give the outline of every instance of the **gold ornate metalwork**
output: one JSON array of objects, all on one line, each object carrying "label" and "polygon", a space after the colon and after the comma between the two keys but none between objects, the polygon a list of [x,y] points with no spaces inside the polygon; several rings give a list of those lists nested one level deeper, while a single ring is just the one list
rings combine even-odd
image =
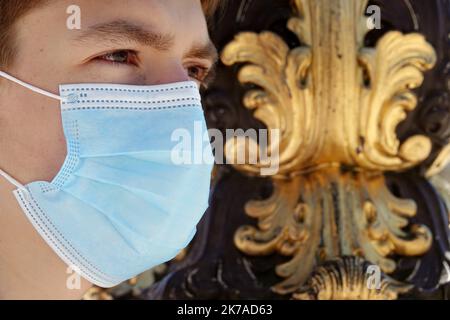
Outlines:
[{"label": "gold ornate metalwork", "polygon": [[[386,187],[382,172],[406,170],[420,163],[430,155],[431,141],[426,136],[415,135],[400,144],[395,128],[418,103],[411,90],[422,84],[424,71],[433,67],[436,57],[434,50],[420,34],[402,34],[398,32],[387,32],[378,42],[375,48],[368,48],[363,45],[367,28],[364,13],[368,1],[354,0],[295,0],[296,15],[288,21],[288,28],[297,35],[302,45],[292,49],[276,34],[271,32],[254,33],[246,32],[240,34],[222,51],[222,61],[226,64],[245,63],[238,75],[240,82],[254,84],[261,88],[246,93],[243,104],[254,111],[254,116],[266,124],[268,129],[281,129],[280,141],[269,141],[279,147],[279,174],[272,177],[275,192],[269,199],[262,201],[251,201],[246,206],[247,215],[258,219],[258,227],[243,226],[235,234],[235,245],[246,254],[264,255],[276,252],[291,257],[290,261],[277,267],[277,274],[286,279],[272,288],[282,294],[295,292],[306,282],[318,263],[344,255],[354,255],[379,265],[384,272],[391,273],[397,267],[392,255],[416,256],[429,250],[432,238],[429,230],[425,226],[409,225],[409,218],[416,214],[415,201],[399,199],[393,196]],[[227,157],[234,159],[236,152],[246,147],[243,140],[232,140],[226,145]],[[251,175],[258,175],[263,164],[235,165],[240,170]]]},{"label": "gold ornate metalwork", "polygon": [[[383,275],[380,279],[370,279],[377,274],[372,274],[368,269],[368,265],[363,259],[355,257],[346,257],[337,259],[318,268],[308,282],[306,291],[294,294],[293,298],[300,300],[392,300],[397,299],[398,294],[408,292],[412,286],[399,283]],[[379,281],[378,285],[375,281]]]},{"label": "gold ornate metalwork", "polygon": [[[401,145],[395,133],[396,126],[405,118],[407,112],[415,108],[417,100],[410,90],[422,84],[423,78],[422,71],[431,68],[435,62],[435,50],[418,34],[404,35],[398,32],[390,32],[381,39],[375,49],[362,47],[366,20],[363,15],[366,1],[354,0],[320,1],[296,0],[298,16],[291,19],[288,25],[304,45],[291,50],[279,36],[271,32],[253,33],[241,33],[223,50],[222,61],[228,65],[241,62],[248,63],[239,73],[239,80],[244,83],[254,83],[263,89],[250,91],[245,97],[244,104],[255,111],[254,116],[265,123],[269,129],[281,129],[280,156],[280,174],[288,174],[314,164],[333,163],[352,165],[371,170],[399,170],[409,168],[423,161],[430,154],[431,142],[427,137],[419,135],[411,137]],[[252,164],[238,167],[245,171],[258,173],[260,169]]]},{"label": "gold ornate metalwork", "polygon": [[416,213],[415,201],[398,199],[389,192],[385,184],[383,175],[366,172],[359,173],[351,172],[343,172],[339,169],[329,169],[312,173],[307,177],[300,177],[285,181],[274,181],[274,192],[271,197],[263,201],[251,201],[246,206],[247,215],[259,219],[258,228],[243,225],[235,234],[235,243],[239,249],[246,253],[254,255],[266,255],[274,252],[293,257],[290,261],[277,267],[276,271],[278,275],[287,279],[273,287],[273,291],[283,294],[293,292],[306,281],[317,263],[343,255],[359,255],[380,267],[383,272],[390,273],[395,270],[396,262],[389,257],[395,254],[412,256],[424,253],[431,246],[432,236],[425,226],[411,226],[408,233],[402,230],[408,225],[408,219]]}]

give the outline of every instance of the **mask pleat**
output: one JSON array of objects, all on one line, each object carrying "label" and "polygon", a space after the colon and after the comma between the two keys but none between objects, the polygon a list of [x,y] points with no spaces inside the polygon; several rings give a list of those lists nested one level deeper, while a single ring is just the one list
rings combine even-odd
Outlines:
[{"label": "mask pleat", "polygon": [[[134,111],[126,110],[100,110],[63,112],[67,126],[76,123],[75,134],[72,133],[73,138],[80,142],[80,157],[102,156],[110,154],[115,155],[123,153],[137,153],[151,150],[155,151],[171,151],[183,139],[202,139],[206,131],[202,107],[192,107],[167,110]],[[189,134],[193,132],[196,123],[201,124],[202,130],[199,137],[195,137],[191,134],[188,138],[182,134]],[[175,135],[177,131],[181,135]]]},{"label": "mask pleat", "polygon": [[[137,161],[133,159],[124,157],[117,158],[105,158],[100,161],[93,159],[84,159],[80,161],[80,164],[74,174],[76,176],[84,177],[104,183],[120,186],[127,189],[140,191],[142,193],[149,193],[150,200],[165,200],[169,199],[176,189],[177,179],[177,175],[169,175],[168,170],[173,174],[174,169],[169,166],[159,165],[158,166],[146,164],[142,161]],[[164,207],[170,207],[169,203],[164,203]]]},{"label": "mask pleat", "polygon": [[[72,188],[69,184],[64,190],[81,199],[87,204],[94,207],[102,213],[107,215],[109,219],[115,223],[115,227],[119,229],[128,236],[128,239],[133,239],[134,234],[153,242],[160,242],[161,245],[175,248],[179,247],[180,241],[184,241],[185,233],[192,231],[181,228],[180,232],[173,238],[168,238],[168,234],[173,234],[172,232],[168,233],[167,230],[171,225],[180,223],[184,220],[182,211],[174,211],[168,212],[159,208],[173,208],[159,204],[147,197],[142,197],[135,193],[124,189],[122,187],[109,184],[105,185],[95,181],[84,179],[80,177]],[[120,196],[124,200],[120,203],[113,202],[113,198]],[[189,214],[190,222],[196,218]],[[142,239],[136,239],[138,243],[142,243]],[[203,212],[201,212],[196,215],[200,217]],[[107,196],[104,195],[106,189]]]},{"label": "mask pleat", "polygon": [[[104,188],[105,186],[110,189],[116,189],[118,194],[119,192],[128,193],[137,197],[142,201],[147,203],[145,204],[149,210],[155,210],[161,213],[161,215],[169,215],[171,210],[167,210],[167,205],[166,203],[170,200],[164,198],[157,194],[147,191],[140,189],[136,189],[122,185],[103,180],[99,178],[87,177],[80,175],[76,175],[77,179],[82,179],[86,181],[90,181],[91,184],[94,184],[98,187]],[[69,184],[63,189],[71,189],[71,185]],[[77,184],[80,181],[76,181]]]},{"label": "mask pleat", "polygon": [[101,209],[96,207],[94,204],[90,203],[83,199],[72,193],[68,189],[62,191],[75,199],[83,203],[96,211],[106,218],[117,233],[121,236],[122,240],[130,246],[138,256],[142,252],[141,249],[136,247],[133,242],[130,242],[127,237],[127,236],[132,230],[127,231],[126,229],[128,229],[127,225],[118,222],[113,216]]},{"label": "mask pleat", "polygon": [[182,169],[189,169],[194,161],[193,156],[191,151],[180,152],[175,154],[174,152],[165,150],[152,150],[150,151],[130,152],[126,152],[111,154],[113,153],[106,154],[88,155],[86,154],[78,158],[83,159],[90,159],[104,161],[114,161],[115,158],[121,158],[127,156],[130,160],[139,161],[144,161],[143,165],[148,166],[149,164],[156,165],[164,165],[173,166],[177,156],[177,158],[187,159],[187,161],[183,162],[176,163],[176,166]]},{"label": "mask pleat", "polygon": [[[40,206],[46,213],[49,220],[71,244],[71,246],[78,249],[81,255],[88,257],[95,257],[95,266],[101,270],[109,267],[110,263],[109,257],[120,252],[120,263],[138,263],[142,264],[135,267],[140,269],[129,272],[139,272],[147,270],[149,265],[154,265],[172,258],[180,249],[169,247],[167,241],[163,242],[146,238],[141,244],[137,244],[142,237],[134,232],[128,240],[124,239],[131,230],[126,228],[123,223],[114,224],[115,220],[110,213],[95,207],[88,201],[83,201],[66,190],[62,190],[39,195],[39,186],[29,185],[30,189]],[[111,277],[123,277],[127,274],[110,273]],[[150,225],[147,219],[143,219],[140,224]],[[89,219],[89,225],[84,222]],[[142,261],[143,256],[148,258]],[[95,235],[102,234],[100,238]],[[137,245],[130,246],[132,242]],[[156,221],[151,225],[157,225]],[[62,212],[60,208],[65,208]],[[140,249],[140,255],[137,250]]]}]

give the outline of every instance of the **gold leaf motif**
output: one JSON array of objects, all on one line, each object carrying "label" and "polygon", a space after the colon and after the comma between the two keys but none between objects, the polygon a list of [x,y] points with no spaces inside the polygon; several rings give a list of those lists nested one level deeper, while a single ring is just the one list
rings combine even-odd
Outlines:
[{"label": "gold leaf motif", "polygon": [[[311,120],[313,118],[311,104],[312,96],[307,84],[307,71],[311,61],[311,52],[306,48],[300,48],[290,51],[284,41],[276,34],[269,32],[264,32],[260,34],[248,33],[240,33],[234,41],[225,48],[222,55],[223,62],[230,65],[236,63],[245,62],[251,63],[242,68],[238,76],[240,82],[247,83],[254,83],[265,90],[253,90],[247,93],[244,99],[244,103],[247,108],[255,110],[254,117],[266,123],[269,129],[275,128],[281,131],[280,157],[279,162],[283,172],[288,170],[311,157],[313,150],[299,154],[298,150],[306,146],[308,142],[313,140],[313,134]],[[243,146],[237,144],[225,147],[234,158],[234,153]],[[242,165],[243,171],[259,172],[260,166]]]},{"label": "gold leaf motif", "polygon": [[[396,270],[395,256],[416,256],[425,253],[431,245],[432,236],[427,227],[409,224],[409,219],[416,214],[416,204],[411,200],[396,198],[386,187],[383,172],[404,170],[420,164],[431,153],[431,142],[428,137],[420,135],[409,137],[402,144],[396,134],[397,127],[417,105],[417,99],[411,90],[423,84],[423,72],[433,67],[436,61],[436,53],[422,35],[388,32],[379,40],[375,48],[364,47],[364,38],[367,32],[367,19],[364,15],[367,0],[294,0],[295,14],[288,22],[288,28],[298,37],[301,46],[291,49],[277,34],[266,31],[259,34],[246,32],[240,34],[222,51],[222,61],[227,65],[244,63],[238,76],[240,82],[255,84],[259,89],[249,91],[244,98],[244,106],[254,111],[254,116],[265,124],[269,130],[280,129],[280,141],[270,141],[279,147],[279,173],[272,177],[275,191],[269,199],[249,202],[245,208],[248,215],[258,220],[257,227],[243,226],[236,232],[234,241],[239,250],[252,255],[265,255],[276,253],[290,257],[289,261],[276,267],[276,273],[285,279],[272,289],[280,294],[293,293],[305,283],[317,264],[341,256],[359,256],[379,266],[386,274]],[[248,147],[240,141],[231,140],[226,143],[227,157],[234,156],[237,151]],[[251,175],[260,174],[261,164],[235,164],[237,169]]]},{"label": "gold leaf motif", "polygon": [[399,293],[405,293],[412,289],[412,285],[405,285],[397,282],[383,275],[377,288],[371,288],[370,277],[368,270],[369,264],[362,259],[355,257],[345,257],[329,261],[315,270],[314,274],[308,281],[307,289],[302,292],[293,294],[294,299],[303,300],[396,300]]},{"label": "gold leaf motif", "polygon": [[[401,145],[396,135],[396,127],[417,104],[417,100],[411,90],[421,85],[423,80],[422,72],[434,66],[436,59],[434,50],[419,33],[404,35],[398,32],[390,32],[381,38],[376,48],[357,48],[354,38],[325,38],[330,42],[342,41],[338,44],[342,51],[336,52],[337,58],[328,50],[326,45],[316,43],[312,37],[318,30],[308,25],[312,8],[319,9],[318,5],[311,5],[309,1],[297,1],[298,10],[303,16],[290,19],[288,26],[306,45],[290,50],[282,39],[272,32],[252,33],[240,33],[223,51],[222,60],[225,64],[248,63],[239,72],[239,82],[252,83],[263,89],[248,92],[244,99],[244,106],[255,111],[254,116],[266,124],[268,129],[281,129],[279,166],[281,175],[325,162],[336,162],[360,167],[368,170],[391,171],[404,170],[418,164],[427,158],[431,151],[431,140],[421,135],[411,137]],[[261,167],[257,165],[239,165],[240,170],[256,174]],[[361,18],[349,17],[347,11],[342,13],[361,29]],[[244,146],[231,143],[226,149],[232,154]],[[341,5],[321,4],[325,8],[348,9],[345,2]],[[364,32],[360,30],[356,35],[364,37]],[[356,12],[361,12],[358,2]],[[312,56],[318,58],[312,63]],[[337,73],[341,67],[343,74]],[[346,44],[343,40],[352,41]]]},{"label": "gold leaf motif", "polygon": [[329,169],[312,173],[306,177],[298,177],[284,182],[274,181],[274,192],[271,197],[263,201],[250,201],[245,208],[248,215],[258,220],[258,227],[243,226],[237,230],[234,241],[238,249],[250,255],[268,255],[276,252],[292,258],[287,263],[277,266],[276,273],[286,279],[272,288],[276,293],[285,294],[295,291],[306,281],[316,264],[343,255],[357,255],[374,264],[379,265],[383,272],[392,273],[396,268],[396,263],[391,257],[395,255],[415,256],[425,253],[431,246],[432,236],[427,227],[414,225],[409,226],[408,219],[416,214],[416,205],[413,201],[396,198],[386,187],[383,175],[349,172],[344,174],[338,169]]},{"label": "gold leaf motif", "polygon": [[381,170],[401,170],[415,165],[426,159],[430,155],[432,144],[428,137],[418,135],[410,138],[401,145],[396,134],[396,126],[406,118],[407,112],[413,110],[417,104],[417,100],[410,90],[421,85],[423,81],[422,71],[429,69],[435,64],[436,56],[433,48],[427,43],[421,34],[412,34],[404,35],[399,32],[389,32],[379,41],[375,49],[363,48],[359,56],[359,60],[367,75],[369,83],[363,87],[359,106],[361,110],[361,126],[360,137],[364,142],[361,146],[361,152],[355,155],[358,165],[368,169]]}]

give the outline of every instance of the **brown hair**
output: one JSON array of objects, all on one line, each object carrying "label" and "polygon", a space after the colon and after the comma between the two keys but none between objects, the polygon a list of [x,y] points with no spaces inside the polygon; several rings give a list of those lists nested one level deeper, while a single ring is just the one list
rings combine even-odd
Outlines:
[{"label": "brown hair", "polygon": [[[13,59],[15,49],[14,36],[14,30],[15,22],[31,10],[35,8],[43,5],[50,0],[0,0],[0,68],[11,64]],[[209,17],[213,15],[221,0],[201,0],[202,5],[206,16]]]},{"label": "brown hair", "polygon": [[204,11],[207,17],[211,17],[215,12],[219,6],[220,2],[224,3],[224,0],[201,0],[203,8]]}]

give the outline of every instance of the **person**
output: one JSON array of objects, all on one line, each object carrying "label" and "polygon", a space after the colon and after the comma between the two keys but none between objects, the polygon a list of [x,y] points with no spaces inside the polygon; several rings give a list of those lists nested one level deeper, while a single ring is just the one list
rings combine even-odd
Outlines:
[{"label": "person", "polygon": [[[171,258],[191,240],[194,233],[192,229],[205,210],[206,185],[211,167],[181,171],[171,166],[155,151],[170,134],[166,127],[176,128],[184,120],[203,121],[198,105],[199,95],[192,85],[203,86],[217,59],[217,54],[208,34],[207,19],[217,7],[218,0],[77,0],[75,6],[72,0],[1,0],[0,6],[0,167],[2,174],[0,178],[0,299],[79,299],[92,284],[111,286],[157,263]],[[194,179],[204,187],[196,190],[205,194],[201,197],[189,194]],[[77,288],[68,286],[74,270],[82,276]],[[177,225],[182,213],[190,212],[186,207],[191,208],[193,218]],[[155,184],[164,194],[154,194],[149,191]],[[148,231],[157,232],[159,237],[146,239]],[[164,210],[169,211],[175,218],[166,219]],[[165,182],[177,190],[165,189]],[[189,105],[180,101],[194,101]],[[174,179],[172,172],[179,176]]]}]

